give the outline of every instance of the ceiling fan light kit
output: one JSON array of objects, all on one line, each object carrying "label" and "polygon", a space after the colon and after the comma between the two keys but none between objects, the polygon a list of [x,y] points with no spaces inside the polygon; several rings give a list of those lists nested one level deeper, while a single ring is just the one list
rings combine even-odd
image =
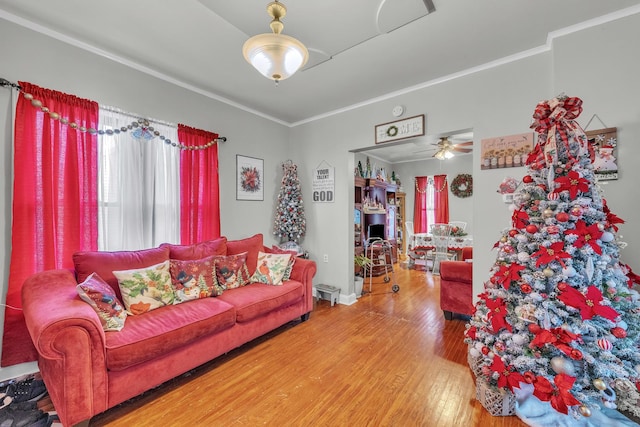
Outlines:
[{"label": "ceiling fan light kit", "polygon": [[270,24],[272,32],[253,36],[243,44],[243,54],[246,60],[264,76],[275,81],[276,85],[281,80],[289,78],[305,65],[309,57],[308,51],[303,43],[292,37],[282,34],[284,24],[279,20],[286,15],[287,10],[284,4],[276,1],[267,4],[267,12],[273,18]]}]

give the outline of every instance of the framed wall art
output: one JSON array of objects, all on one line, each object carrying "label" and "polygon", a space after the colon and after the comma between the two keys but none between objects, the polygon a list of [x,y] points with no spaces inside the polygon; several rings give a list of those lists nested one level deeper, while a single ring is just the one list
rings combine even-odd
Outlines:
[{"label": "framed wall art", "polygon": [[262,201],[264,198],[264,180],[263,176],[264,170],[264,160],[262,159],[244,156],[240,155],[236,155],[237,164],[236,168],[237,182],[237,187],[236,200],[241,200]]},{"label": "framed wall art", "polygon": [[584,131],[591,146],[592,161],[596,178],[601,181],[606,180],[614,180],[618,179],[617,151],[617,128],[606,128],[588,131]]},{"label": "framed wall art", "polygon": [[533,132],[519,134],[499,137],[481,139],[481,170],[490,169],[516,167],[524,166],[527,157],[529,153],[533,148],[534,134]]}]

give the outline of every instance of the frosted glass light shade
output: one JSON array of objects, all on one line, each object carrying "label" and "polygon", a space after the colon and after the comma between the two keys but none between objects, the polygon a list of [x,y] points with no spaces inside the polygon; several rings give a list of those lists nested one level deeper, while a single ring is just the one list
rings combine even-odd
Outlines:
[{"label": "frosted glass light shade", "polygon": [[246,60],[264,76],[277,82],[285,79],[291,76],[306,64],[309,56],[308,51],[304,45],[295,38],[282,34],[265,33],[253,37],[246,41],[243,47],[243,54]]}]

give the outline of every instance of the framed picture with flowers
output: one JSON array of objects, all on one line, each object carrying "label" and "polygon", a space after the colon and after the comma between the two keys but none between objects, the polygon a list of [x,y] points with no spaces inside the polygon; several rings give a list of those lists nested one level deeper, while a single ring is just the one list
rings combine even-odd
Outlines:
[{"label": "framed picture with flowers", "polygon": [[236,200],[243,200],[262,201],[264,198],[264,160],[246,156],[236,155],[237,165],[236,169],[237,179],[237,185]]}]

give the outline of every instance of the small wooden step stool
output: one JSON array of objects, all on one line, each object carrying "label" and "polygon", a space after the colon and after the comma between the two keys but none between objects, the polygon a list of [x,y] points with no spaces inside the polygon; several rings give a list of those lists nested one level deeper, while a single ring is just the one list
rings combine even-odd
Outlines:
[{"label": "small wooden step stool", "polygon": [[327,299],[326,296],[328,296],[332,307],[337,302],[339,297],[340,289],[334,286],[323,284],[319,284],[315,286],[317,295],[321,299]]}]

